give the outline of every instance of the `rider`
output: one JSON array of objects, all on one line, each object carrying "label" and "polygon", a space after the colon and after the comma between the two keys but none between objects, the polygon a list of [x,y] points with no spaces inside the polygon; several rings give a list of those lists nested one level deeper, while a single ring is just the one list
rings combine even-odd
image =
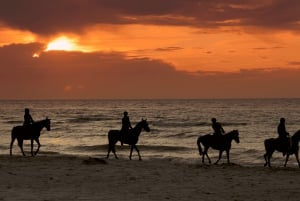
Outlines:
[{"label": "rider", "polygon": [[[129,118],[128,113],[126,110],[123,114],[124,114],[123,118],[122,119],[122,127],[120,132],[121,136],[121,138],[126,134],[128,133],[129,129],[132,129],[131,123]],[[123,143],[121,140],[121,145],[123,145]]]},{"label": "rider", "polygon": [[285,118],[280,118],[280,122],[277,128],[277,130],[279,137],[278,137],[280,141],[284,143],[285,147],[287,147],[287,148],[283,153],[284,156],[290,147],[290,139],[289,134],[286,130],[285,123]]},{"label": "rider", "polygon": [[33,118],[32,117],[28,108],[25,108],[24,121],[23,126],[27,126],[33,124],[34,122]]},{"label": "rider", "polygon": [[219,122],[217,122],[216,118],[213,118],[211,119],[212,123],[212,127],[214,131],[213,135],[218,136],[220,136],[224,134],[225,132],[222,126]]}]

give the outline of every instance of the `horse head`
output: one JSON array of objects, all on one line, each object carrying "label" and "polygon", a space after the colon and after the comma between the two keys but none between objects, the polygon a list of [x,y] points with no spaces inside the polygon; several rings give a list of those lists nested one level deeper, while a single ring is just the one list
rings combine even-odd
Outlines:
[{"label": "horse head", "polygon": [[150,129],[148,124],[147,119],[142,119],[140,123],[141,127],[147,132],[150,132]]},{"label": "horse head", "polygon": [[48,117],[44,120],[45,124],[44,126],[46,127],[47,131],[50,131],[51,129],[51,121],[52,120],[48,119]]},{"label": "horse head", "polygon": [[238,130],[233,130],[232,132],[233,140],[237,143],[241,142],[240,141],[239,138],[239,134]]}]

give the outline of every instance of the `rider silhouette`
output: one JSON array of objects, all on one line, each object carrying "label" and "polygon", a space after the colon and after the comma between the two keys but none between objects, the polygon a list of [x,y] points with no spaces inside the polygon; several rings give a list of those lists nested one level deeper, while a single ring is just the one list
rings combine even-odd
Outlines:
[{"label": "rider silhouette", "polygon": [[277,130],[279,137],[278,137],[281,142],[283,143],[284,147],[286,147],[286,149],[283,153],[284,156],[290,147],[290,141],[289,134],[286,130],[285,123],[285,118],[280,118],[280,122],[277,128]]},{"label": "rider silhouette", "polygon": [[[124,114],[123,118],[122,119],[122,127],[120,132],[121,138],[121,140],[124,136],[125,135],[128,133],[129,129],[132,129],[131,123],[129,118],[128,113],[126,110],[123,114]],[[123,145],[123,139],[121,142],[121,145]]]},{"label": "rider silhouette", "polygon": [[28,108],[25,108],[24,121],[23,126],[27,126],[33,124],[34,122],[33,118],[32,117]]},{"label": "rider silhouette", "polygon": [[213,118],[211,119],[212,123],[212,127],[214,131],[213,135],[218,136],[220,136],[224,134],[225,132],[222,126],[219,122],[217,122],[216,118]]}]

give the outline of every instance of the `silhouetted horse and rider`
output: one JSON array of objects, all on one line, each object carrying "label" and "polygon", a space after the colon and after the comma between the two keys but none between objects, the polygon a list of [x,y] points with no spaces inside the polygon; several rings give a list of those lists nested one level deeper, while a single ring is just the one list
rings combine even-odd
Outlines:
[{"label": "silhouetted horse and rider", "polygon": [[300,164],[298,154],[299,148],[300,134],[300,130],[298,130],[291,138],[291,145],[288,149],[288,146],[279,138],[270,138],[265,140],[264,143],[266,153],[264,155],[265,162],[264,166],[272,167],[271,166],[271,162],[270,162],[272,155],[275,151],[282,152],[284,156],[286,153],[286,158],[285,160],[284,167],[286,167],[286,165],[289,159],[289,156],[295,154],[296,159],[298,163],[299,168],[300,168]]},{"label": "silhouetted horse and rider", "polygon": [[150,132],[150,128],[149,128],[147,120],[142,119],[139,123],[137,123],[135,127],[131,129],[126,129],[126,132],[118,130],[110,130],[108,133],[108,137],[109,145],[108,149],[107,158],[109,158],[109,155],[111,151],[112,151],[116,159],[118,159],[117,155],[116,154],[115,144],[119,141],[122,143],[120,144],[127,144],[131,146],[129,158],[131,161],[133,149],[135,149],[137,151],[139,158],[139,160],[141,160],[141,156],[139,150],[136,145],[139,139],[140,133],[141,135],[142,130],[145,130],[146,132]]},{"label": "silhouetted horse and rider", "polygon": [[284,167],[286,167],[290,155],[296,154],[295,155],[296,159],[298,163],[299,168],[300,168],[300,164],[298,154],[299,148],[300,134],[300,130],[298,130],[291,138],[286,130],[285,123],[285,119],[281,118],[277,129],[278,133],[278,138],[274,138],[266,139],[264,142],[265,149],[266,153],[264,155],[265,162],[264,166],[272,167],[271,166],[271,162],[270,162],[272,155],[275,151],[282,152],[283,156],[287,155],[286,156]]},{"label": "silhouetted horse and rider", "polygon": [[[49,132],[51,128],[50,127],[51,124],[50,119],[46,118],[47,119],[39,121],[29,124],[25,124],[25,121],[23,126],[17,126],[13,127],[11,134],[10,153],[11,156],[12,154],[12,149],[15,139],[17,139],[18,143],[18,145],[20,148],[23,155],[24,157],[25,155],[23,148],[23,140],[31,140],[31,154],[32,156],[36,155],[39,151],[41,145],[40,144],[39,139],[41,130],[45,127]],[[37,141],[36,142],[38,145],[37,151],[33,152],[33,141]]]},{"label": "silhouetted horse and rider", "polygon": [[[197,142],[199,153],[201,157],[202,154],[202,161],[204,164],[204,157],[206,156],[210,164],[211,162],[211,161],[208,155],[208,150],[210,147],[214,149],[219,150],[219,157],[215,164],[217,164],[221,158],[224,151],[226,151],[227,157],[227,163],[230,163],[230,158],[229,154],[231,147],[231,143],[233,139],[236,143],[239,143],[239,134],[238,130],[234,130],[232,131],[227,133],[221,136],[219,136],[208,134],[203,136],[199,136]],[[202,151],[201,143],[204,147],[204,151]]]},{"label": "silhouetted horse and rider", "polygon": [[[206,156],[210,164],[212,162],[211,161],[208,155],[208,150],[210,147],[214,149],[219,150],[219,157],[217,161],[214,163],[216,164],[220,161],[223,152],[226,151],[227,157],[227,162],[230,163],[230,158],[229,153],[231,148],[231,144],[232,140],[235,140],[238,144],[239,142],[239,134],[238,130],[234,130],[225,134],[225,132],[222,126],[219,122],[217,122],[216,118],[211,119],[212,123],[212,127],[214,131],[213,135],[209,134],[203,136],[199,136],[197,140],[197,144],[200,156],[202,155],[202,163],[204,163],[205,156]],[[204,151],[202,151],[201,143],[204,147]]]}]

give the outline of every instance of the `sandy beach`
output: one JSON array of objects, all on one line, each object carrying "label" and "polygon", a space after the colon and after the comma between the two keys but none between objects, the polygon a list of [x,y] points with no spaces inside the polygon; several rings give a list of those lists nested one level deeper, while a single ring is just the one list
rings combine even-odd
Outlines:
[{"label": "sandy beach", "polygon": [[199,161],[188,163],[176,158],[162,159],[146,159],[142,161],[134,160],[130,161],[126,158],[114,159],[93,158],[80,156],[54,155],[41,154],[35,157],[10,156],[0,155],[0,200],[41,200],[45,201],[60,200],[162,200],[203,200],[207,201],[214,200],[236,201],[255,200],[277,201],[286,200],[299,200],[300,169],[295,166],[286,168],[280,167],[275,167],[271,169],[262,167],[244,167],[236,164],[204,165]]}]

